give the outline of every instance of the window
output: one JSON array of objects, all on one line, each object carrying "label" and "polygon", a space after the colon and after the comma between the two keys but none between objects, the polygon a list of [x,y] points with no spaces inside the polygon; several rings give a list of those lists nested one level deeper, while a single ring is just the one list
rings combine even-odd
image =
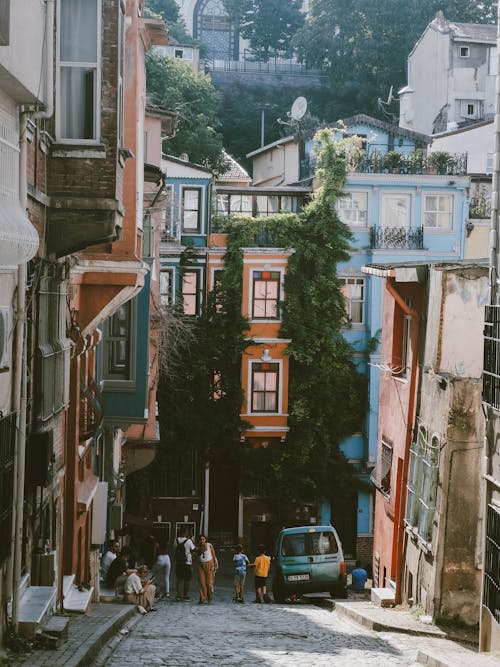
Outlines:
[{"label": "window", "polygon": [[184,55],[184,53],[183,49],[177,48],[175,49],[174,50],[174,57],[176,58],[183,59]]},{"label": "window", "polygon": [[183,273],[182,283],[183,311],[185,315],[198,315],[198,272],[193,271]]},{"label": "window", "polygon": [[340,219],[346,224],[354,226],[366,226],[367,222],[367,193],[359,192],[351,192],[348,196],[339,198],[336,203],[336,208]]},{"label": "window", "polygon": [[374,470],[371,476],[371,481],[378,490],[389,498],[391,489],[391,477],[392,467],[393,449],[392,445],[382,439],[376,468]]},{"label": "window", "polygon": [[182,201],[182,227],[184,232],[200,232],[200,209],[201,193],[200,189],[186,189],[183,190]]},{"label": "window", "polygon": [[167,306],[172,305],[173,301],[173,272],[170,270],[162,270],[160,273],[160,300],[161,306]]},{"label": "window", "polygon": [[424,225],[425,227],[449,229],[452,225],[452,195],[426,195],[424,198]]},{"label": "window", "polygon": [[[411,316],[404,312],[405,311],[396,304],[394,314],[393,339],[392,370],[393,374],[402,378],[406,378],[409,362],[409,354],[411,347]],[[408,307],[411,308],[411,298],[404,298]]]},{"label": "window", "polygon": [[121,305],[118,309],[107,321],[104,328],[103,379],[107,381],[115,381],[121,383],[129,383],[122,386],[125,388],[132,388],[135,384],[135,372],[134,335],[136,314],[135,299]]},{"label": "window", "polygon": [[407,228],[410,224],[410,208],[411,196],[408,194],[394,194],[384,193],[382,196],[382,208],[381,225],[385,227],[402,227]]},{"label": "window", "polygon": [[433,436],[429,443],[426,427],[420,424],[418,428],[417,437],[410,450],[410,463],[407,487],[408,494],[407,501],[406,522],[415,529],[422,539],[429,543],[432,536],[432,521],[436,508],[440,451],[439,440],[437,436]]},{"label": "window", "polygon": [[279,363],[272,363],[264,362],[262,363],[253,363],[252,366],[251,412],[271,412],[276,413],[278,409]]},{"label": "window", "polygon": [[461,46],[460,49],[460,57],[463,58],[469,58],[470,56],[470,50],[468,46]]},{"label": "window", "polygon": [[67,282],[58,278],[58,273],[63,270],[61,266],[55,264],[47,266],[45,275],[41,278],[38,296],[38,307],[39,329],[37,359],[37,387],[35,393],[37,400],[37,418],[44,422],[66,407],[69,401],[69,362],[70,342],[66,336],[66,312]]},{"label": "window", "polygon": [[252,195],[234,194],[236,195],[230,195],[230,213],[240,213],[246,215],[252,215]]},{"label": "window", "polygon": [[476,119],[481,117],[482,113],[482,109],[481,102],[476,100],[460,100],[460,116],[467,118],[472,118]]},{"label": "window", "polygon": [[351,323],[356,324],[364,324],[364,307],[365,279],[363,278],[351,277],[340,277],[341,289],[345,299],[347,313]]},{"label": "window", "polygon": [[61,0],[60,7],[59,51],[60,95],[58,101],[59,116],[58,121],[58,133],[61,140],[97,141],[98,111],[100,104],[98,92],[99,59],[100,55],[99,24],[100,0]]},{"label": "window", "polygon": [[489,609],[496,622],[500,622],[500,602],[499,579],[500,547],[500,512],[498,507],[494,504],[488,504],[486,519],[486,533],[484,563],[483,587],[484,588],[482,605]]},{"label": "window", "polygon": [[280,292],[280,272],[276,271],[255,271],[253,274],[253,298],[252,317],[255,319],[278,319],[278,304]]}]

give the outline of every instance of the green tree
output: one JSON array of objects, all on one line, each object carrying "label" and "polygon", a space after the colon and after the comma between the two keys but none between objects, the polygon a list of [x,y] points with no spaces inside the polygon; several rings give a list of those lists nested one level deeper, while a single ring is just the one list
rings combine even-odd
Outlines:
[{"label": "green tree", "polygon": [[448,19],[460,22],[492,22],[495,18],[496,0],[489,0],[479,3],[475,0],[380,0],[374,4],[372,0],[311,0],[307,23],[296,34],[292,42],[299,55],[309,66],[325,67],[330,75],[330,95],[323,112],[325,119],[331,120],[358,112],[378,114],[377,97],[386,97],[391,85],[396,88],[406,83],[406,61],[409,53],[426,26],[441,8]]},{"label": "green tree", "polygon": [[194,44],[199,44],[196,40],[188,34],[186,28],[183,18],[180,16],[178,3],[174,0],[147,0],[147,5],[145,9],[145,15],[152,18],[162,18],[166,23],[169,31],[169,35],[183,45]]},{"label": "green tree", "polygon": [[151,103],[178,110],[179,123],[176,135],[168,144],[168,152],[177,156],[186,152],[192,162],[201,164],[213,169],[222,169],[224,165],[222,150],[222,136],[218,131],[220,124],[217,116],[218,96],[208,76],[196,74],[189,65],[181,60],[149,54],[146,61],[148,98]]},{"label": "green tree", "polygon": [[226,0],[225,6],[232,21],[239,25],[242,36],[250,41],[251,46],[259,59],[265,61],[274,53],[279,54],[290,53],[290,45],[291,39],[304,22],[304,16],[301,11],[302,0],[255,0],[244,0],[236,2],[232,0]]}]

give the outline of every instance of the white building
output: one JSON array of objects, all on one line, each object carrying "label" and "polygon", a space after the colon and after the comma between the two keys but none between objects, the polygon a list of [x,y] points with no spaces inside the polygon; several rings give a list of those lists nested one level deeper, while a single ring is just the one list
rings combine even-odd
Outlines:
[{"label": "white building", "polygon": [[400,126],[430,135],[452,129],[463,123],[493,118],[494,104],[496,61],[496,26],[453,22],[446,19],[442,12],[438,12],[435,19],[430,22],[408,57],[408,84],[399,91],[400,105]]}]

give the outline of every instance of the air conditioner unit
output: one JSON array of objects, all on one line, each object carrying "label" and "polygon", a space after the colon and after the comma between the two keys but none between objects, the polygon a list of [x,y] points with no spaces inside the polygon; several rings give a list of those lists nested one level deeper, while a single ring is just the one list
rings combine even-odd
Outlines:
[{"label": "air conditioner unit", "polygon": [[0,369],[7,368],[9,365],[9,347],[8,343],[9,339],[9,333],[8,329],[9,325],[9,307],[0,307]]},{"label": "air conditioner unit", "polygon": [[109,509],[109,530],[121,530],[123,527],[123,506],[120,504],[113,504]]}]

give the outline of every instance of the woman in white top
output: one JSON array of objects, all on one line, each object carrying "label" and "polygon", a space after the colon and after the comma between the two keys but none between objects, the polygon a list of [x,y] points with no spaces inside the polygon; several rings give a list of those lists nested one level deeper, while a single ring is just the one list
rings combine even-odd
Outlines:
[{"label": "woman in white top", "polygon": [[211,543],[209,543],[205,535],[200,534],[198,538],[197,543],[196,554],[198,557],[198,567],[199,589],[200,597],[199,604],[207,604],[213,598],[214,592],[214,585],[215,573],[218,568],[218,563],[214,549]]},{"label": "woman in white top", "polygon": [[168,546],[166,542],[161,542],[159,548],[157,557],[152,569],[157,581],[160,594],[166,597],[170,597],[170,577],[171,563]]}]

